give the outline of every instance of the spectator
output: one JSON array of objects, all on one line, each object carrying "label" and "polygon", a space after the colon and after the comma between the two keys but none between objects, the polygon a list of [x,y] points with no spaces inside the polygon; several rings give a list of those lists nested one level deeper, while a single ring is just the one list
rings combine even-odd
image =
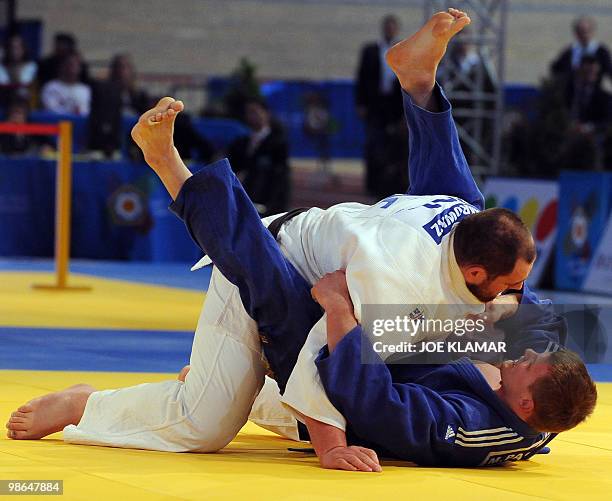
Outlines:
[{"label": "spectator", "polygon": [[[0,153],[7,155],[22,155],[34,153],[38,151],[42,152],[53,149],[51,139],[38,136],[31,136],[21,133],[15,134],[0,134]],[[22,97],[16,97],[8,104],[7,111],[6,122],[17,124],[24,124],[28,123],[29,107],[28,100]]]},{"label": "spectator", "polygon": [[611,122],[611,96],[600,86],[601,74],[600,63],[594,55],[584,55],[567,90],[566,103],[569,114],[570,124],[568,135],[565,145],[567,162],[575,169],[593,169],[601,167],[603,152],[604,137]]},{"label": "spectator", "polygon": [[309,92],[304,96],[305,104],[303,129],[304,133],[313,143],[318,157],[322,172],[325,174],[329,174],[329,164],[331,156],[331,136],[334,131],[335,124],[332,118],[327,100],[320,93],[314,92]]},{"label": "spectator", "polygon": [[356,90],[356,105],[359,116],[365,121],[366,131],[365,157],[366,171],[366,188],[369,193],[378,196],[386,196],[390,187],[392,193],[402,190],[401,181],[393,181],[394,173],[401,176],[405,170],[395,172],[394,165],[404,162],[405,148],[398,149],[389,147],[390,143],[399,145],[398,133],[405,138],[401,87],[396,77],[385,61],[385,54],[388,48],[398,41],[400,25],[398,17],[388,14],[382,21],[382,37],[379,41],[366,44],[362,49],[357,73]]},{"label": "spectator", "polygon": [[593,39],[596,29],[596,23],[594,19],[590,17],[584,16],[576,19],[573,23],[574,34],[576,39],[574,43],[562,51],[555,61],[551,64],[551,71],[554,76],[569,80],[573,79],[573,75],[580,65],[583,56],[588,55],[596,58],[601,68],[600,79],[605,75],[612,76],[612,65],[609,49],[603,44]]},{"label": "spectator", "polygon": [[44,109],[60,114],[88,115],[90,111],[91,97],[91,90],[89,86],[80,82],[79,77],[81,73],[81,58],[77,53],[70,54],[62,61],[58,78],[50,81],[46,83],[42,90],[42,102]]},{"label": "spectator", "polygon": [[136,70],[131,57],[127,54],[116,54],[110,63],[108,80],[93,83],[92,90],[91,110],[89,122],[89,149],[103,152],[108,158],[122,148],[123,136],[123,116],[138,116],[148,109],[150,103],[150,99],[146,92],[136,86]]},{"label": "spectator", "polygon": [[31,60],[23,38],[18,34],[14,34],[9,36],[6,40],[2,62],[0,66],[0,85],[5,86],[23,86],[27,87],[32,84],[36,76],[37,68],[37,64]]},{"label": "spectator", "polygon": [[285,211],[288,203],[290,183],[289,179],[288,146],[284,133],[280,125],[273,119],[267,105],[261,100],[251,99],[246,102],[244,112],[244,120],[251,131],[250,134],[236,139],[228,148],[228,156],[234,169],[241,179],[246,190],[262,216],[265,216]]},{"label": "spectator", "polygon": [[[53,52],[48,56],[39,62],[38,77],[38,81],[41,88],[48,82],[58,78],[60,73],[60,67],[63,61],[67,56],[78,52],[77,42],[73,35],[66,33],[55,33]],[[78,80],[85,84],[89,83],[88,65],[82,61]]]},{"label": "spectator", "polygon": [[570,112],[570,117],[575,123],[593,130],[607,125],[610,120],[610,96],[599,84],[601,77],[601,67],[597,58],[592,55],[584,55],[567,90],[567,105]]}]

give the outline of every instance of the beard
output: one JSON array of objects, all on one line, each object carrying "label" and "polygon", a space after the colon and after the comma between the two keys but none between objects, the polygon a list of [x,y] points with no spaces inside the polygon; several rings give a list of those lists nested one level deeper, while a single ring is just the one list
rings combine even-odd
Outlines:
[{"label": "beard", "polygon": [[498,294],[494,294],[489,290],[490,282],[488,280],[479,285],[466,283],[467,287],[474,296],[481,301],[485,303],[492,301],[496,298]]}]

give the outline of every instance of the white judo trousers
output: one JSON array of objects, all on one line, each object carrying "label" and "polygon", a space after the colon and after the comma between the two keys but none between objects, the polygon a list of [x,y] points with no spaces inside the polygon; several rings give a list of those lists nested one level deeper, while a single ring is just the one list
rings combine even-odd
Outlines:
[{"label": "white judo trousers", "polygon": [[209,452],[221,449],[233,439],[252,413],[251,419],[266,428],[292,439],[298,439],[296,420],[281,406],[276,383],[270,379],[261,392],[259,402],[253,405],[263,385],[266,368],[261,349],[257,326],[244,309],[237,289],[214,267],[206,298],[195,333],[190,360],[191,369],[184,383],[177,380],[154,383],[147,383],[132,387],[94,392],[89,398],[82,418],[78,426],[71,425],[64,428],[64,441],[71,443],[176,452],[196,451]]}]

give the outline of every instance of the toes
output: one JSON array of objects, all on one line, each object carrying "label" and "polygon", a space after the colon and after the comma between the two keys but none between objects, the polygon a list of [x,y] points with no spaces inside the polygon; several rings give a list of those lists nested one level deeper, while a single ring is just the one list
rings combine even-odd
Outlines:
[{"label": "toes", "polygon": [[29,427],[29,425],[24,422],[10,422],[6,424],[6,428],[9,430],[16,431],[27,431]]},{"label": "toes", "polygon": [[33,406],[32,408],[31,404],[27,403],[18,408],[17,412],[25,413],[29,413],[33,411]]},{"label": "toes", "polygon": [[175,99],[167,96],[160,99],[155,107],[157,109],[167,109],[169,105],[173,103]]},{"label": "toes", "polygon": [[177,113],[178,113],[184,110],[184,104],[182,101],[178,100],[170,104],[169,111],[172,110]]},{"label": "toes", "polygon": [[27,431],[11,430],[11,435],[9,438],[20,440],[21,439],[22,440],[27,438]]}]

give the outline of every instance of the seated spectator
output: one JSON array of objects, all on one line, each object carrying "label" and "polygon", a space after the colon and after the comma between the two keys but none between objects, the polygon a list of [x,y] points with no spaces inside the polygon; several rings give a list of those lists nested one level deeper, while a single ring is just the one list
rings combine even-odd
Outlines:
[{"label": "seated spectator", "polygon": [[260,215],[265,216],[284,211],[287,207],[290,187],[288,156],[288,144],[281,126],[272,117],[267,105],[262,100],[252,99],[246,102],[244,112],[244,121],[251,131],[249,135],[237,138],[228,148],[228,156],[232,166],[241,179],[245,189],[257,207]]},{"label": "seated spectator", "polygon": [[91,94],[91,90],[89,86],[80,82],[79,77],[81,73],[81,57],[76,53],[67,55],[60,65],[60,72],[58,78],[50,81],[46,83],[42,90],[42,103],[44,109],[50,111],[60,114],[88,115],[90,111]]},{"label": "seated spectator", "polygon": [[20,95],[28,96],[27,87],[33,83],[36,76],[37,68],[37,64],[31,60],[23,38],[18,34],[13,34],[8,37],[5,42],[3,59],[0,65],[0,85],[7,86],[23,87],[26,92],[20,94]]},{"label": "seated spectator", "polygon": [[138,87],[136,83],[136,70],[131,57],[127,54],[116,54],[110,64],[108,80],[92,83],[92,93],[91,110],[89,124],[89,150],[102,151],[108,158],[122,148],[123,137],[122,116],[138,116],[149,108],[150,99],[146,92]]},{"label": "seated spectator", "polygon": [[612,64],[609,49],[603,44],[593,39],[596,29],[596,23],[594,18],[584,16],[577,19],[573,22],[573,29],[576,40],[573,44],[563,50],[551,65],[551,73],[555,76],[568,80],[572,79],[575,72],[578,68],[583,57],[587,55],[592,56],[596,58],[601,68],[600,79],[606,75],[612,78]]},{"label": "seated spectator", "polygon": [[[23,155],[37,153],[43,153],[53,150],[52,139],[46,137],[36,136],[31,136],[21,133],[16,134],[0,134],[0,153],[7,155]],[[15,97],[9,104],[7,108],[7,115],[5,121],[14,124],[28,124],[29,106],[27,99],[20,97]]]},{"label": "seated spectator", "polygon": [[[66,57],[71,54],[78,53],[78,48],[76,40],[73,35],[66,33],[56,33],[54,40],[53,52],[48,56],[42,59],[39,64],[37,80],[41,88],[48,82],[59,77],[60,69],[61,64]],[[85,84],[89,83],[88,65],[82,61],[78,80]]]}]

